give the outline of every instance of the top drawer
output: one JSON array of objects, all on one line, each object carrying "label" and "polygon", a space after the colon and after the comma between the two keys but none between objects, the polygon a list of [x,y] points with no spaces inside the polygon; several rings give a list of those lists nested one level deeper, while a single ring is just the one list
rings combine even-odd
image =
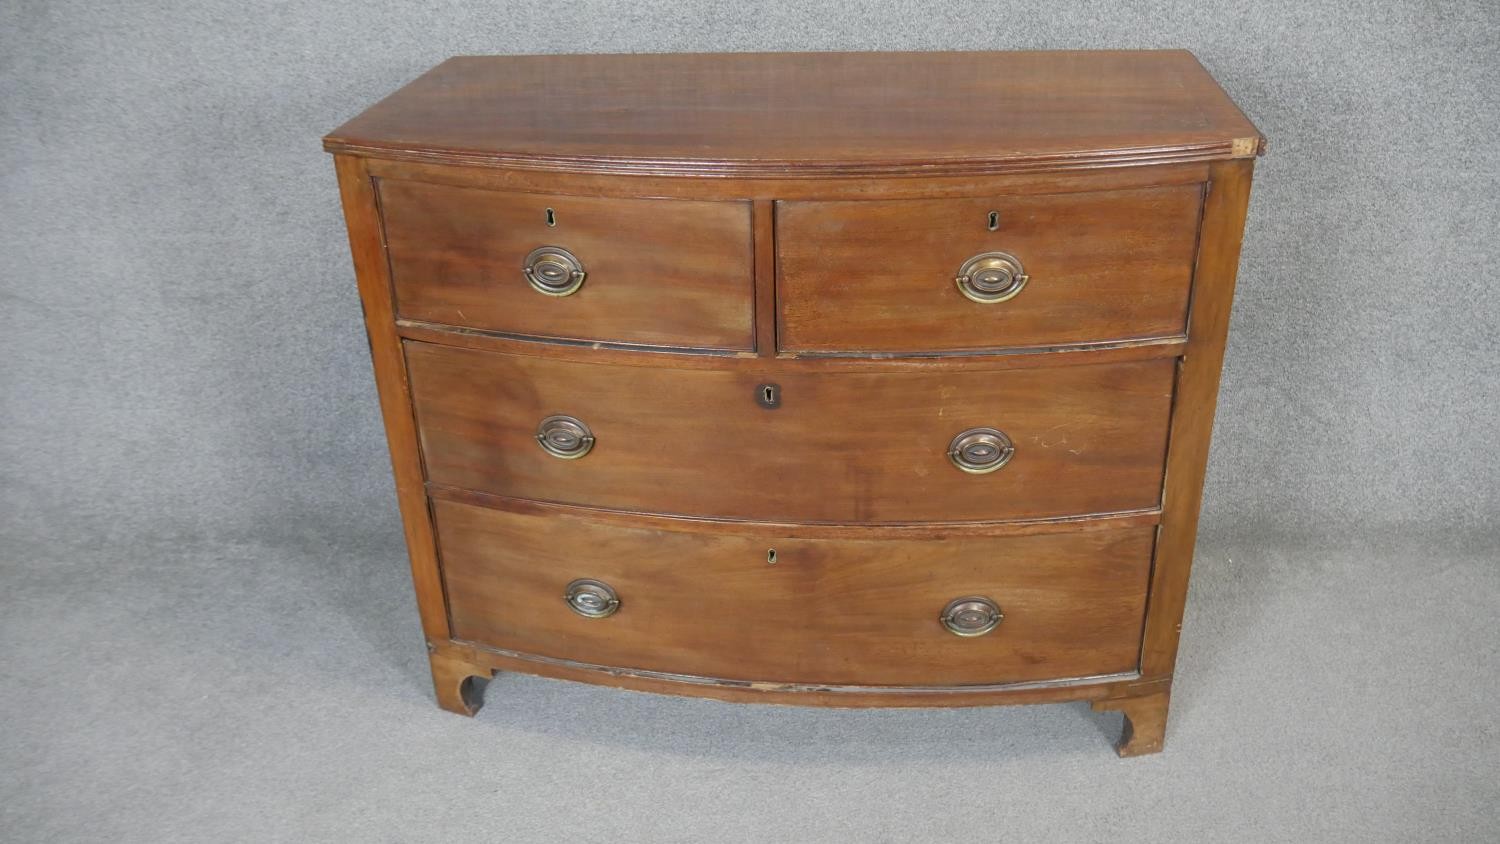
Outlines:
[{"label": "top drawer", "polygon": [[[711,349],[747,350],[753,346],[753,303],[750,203],[580,197],[518,193],[404,181],[381,180],[379,194],[398,317],[545,338]],[[530,262],[535,283],[524,272]]]},{"label": "top drawer", "polygon": [[[1184,333],[1202,197],[1201,184],[1104,192],[932,200],[780,202],[776,210],[780,311],[779,348],[795,352],[942,352],[1109,341],[1177,335]],[[1018,267],[1025,280],[1007,283],[1007,271]],[[966,264],[971,264],[970,283],[959,283]]]}]

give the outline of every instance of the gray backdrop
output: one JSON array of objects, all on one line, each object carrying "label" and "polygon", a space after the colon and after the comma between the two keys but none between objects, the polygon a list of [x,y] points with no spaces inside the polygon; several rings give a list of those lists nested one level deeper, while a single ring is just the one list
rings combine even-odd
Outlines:
[{"label": "gray backdrop", "polygon": [[[106,3],[10,1],[0,4],[0,291],[5,331],[0,379],[0,679],[0,824],[24,840],[119,839],[427,838],[442,830],[535,837],[579,808],[603,831],[662,840],[710,829],[734,838],[935,839],[1003,818],[1011,832],[1097,837],[1257,829],[1266,838],[1483,837],[1495,831],[1496,720],[1500,448],[1499,285],[1494,284],[1500,119],[1500,3],[1161,2],[537,2]],[[476,723],[431,708],[333,170],[319,136],[441,59],[456,53],[1156,47],[1192,48],[1271,141],[1258,168],[1207,489],[1204,532],[1168,754],[1125,767],[1103,755],[1104,721],[1075,707],[947,713],[838,713],[729,707],[505,677]]]}]

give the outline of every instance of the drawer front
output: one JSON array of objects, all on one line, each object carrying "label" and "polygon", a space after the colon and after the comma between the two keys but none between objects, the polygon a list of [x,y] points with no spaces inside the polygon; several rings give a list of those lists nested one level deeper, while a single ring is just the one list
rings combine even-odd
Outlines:
[{"label": "drawer front", "polygon": [[[673,370],[577,363],[408,342],[407,359],[428,478],[435,483],[516,497],[632,511],[767,521],[889,522],[970,521],[1050,517],[1151,508],[1159,503],[1174,364],[1168,359],[1010,371],[758,373],[752,370]],[[967,430],[993,428],[1008,437],[1015,451],[1001,469],[983,474],[961,471],[948,453],[956,438]],[[544,419],[574,417],[594,439],[580,459],[558,459],[536,439]],[[768,410],[757,404],[765,383],[778,386],[780,407]],[[568,422],[553,420],[566,441]]]},{"label": "drawer front", "polygon": [[[748,203],[596,198],[515,193],[403,181],[381,181],[380,197],[398,317],[537,337],[715,349],[748,349],[752,346],[753,288],[750,207]],[[529,258],[537,263],[534,274],[547,292],[537,290],[524,272]],[[558,260],[546,247],[561,249],[576,265]],[[582,270],[582,284],[569,293],[575,267]]]},{"label": "drawer front", "polygon": [[[800,539],[625,527],[571,515],[515,513],[438,500],[434,507],[454,637],[498,648],[598,665],[746,681],[866,685],[949,685],[1021,682],[1128,672],[1137,668],[1154,528],[1141,528],[933,542],[913,539],[846,540]],[[947,630],[940,618],[955,598],[986,598],[999,608],[1000,622],[983,635],[959,636]],[[574,594],[592,593],[601,612],[610,611],[601,594],[613,594],[619,605],[606,617],[587,617],[572,610],[564,594],[580,579]]]},{"label": "drawer front", "polygon": [[[943,200],[780,202],[776,211],[780,308],[779,346],[785,350],[811,352],[930,352],[1055,345],[1178,335],[1184,331],[1201,204],[1200,184],[1107,192]],[[1017,288],[1004,280],[1017,265],[1027,280]],[[975,258],[966,284],[956,283],[966,265]],[[962,287],[984,300],[972,300]]]}]

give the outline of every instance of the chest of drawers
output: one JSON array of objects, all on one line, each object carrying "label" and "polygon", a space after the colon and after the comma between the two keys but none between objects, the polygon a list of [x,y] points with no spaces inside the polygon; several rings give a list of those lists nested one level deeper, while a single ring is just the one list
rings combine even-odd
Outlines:
[{"label": "chest of drawers", "polygon": [[470,715],[478,705],[476,680],[502,670],[727,700],[841,706],[943,706],[1081,700],[1125,713],[1123,756],[1161,749],[1243,223],[1260,135],[1188,52],[467,57],[446,62],[324,138],[335,159],[438,703]]}]

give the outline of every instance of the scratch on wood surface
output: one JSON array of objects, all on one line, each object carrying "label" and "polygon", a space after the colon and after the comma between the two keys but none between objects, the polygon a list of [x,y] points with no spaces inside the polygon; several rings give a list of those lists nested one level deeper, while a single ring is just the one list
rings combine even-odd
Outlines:
[{"label": "scratch on wood surface", "polygon": [[[1050,448],[1054,446],[1066,445],[1069,441],[1065,435],[1054,441],[1047,440],[1048,435],[1066,428],[1071,423],[1065,422],[1054,426],[1038,434],[1031,437],[1032,442],[1039,444],[1042,448]],[[1072,453],[1078,453],[1076,450]]]}]

